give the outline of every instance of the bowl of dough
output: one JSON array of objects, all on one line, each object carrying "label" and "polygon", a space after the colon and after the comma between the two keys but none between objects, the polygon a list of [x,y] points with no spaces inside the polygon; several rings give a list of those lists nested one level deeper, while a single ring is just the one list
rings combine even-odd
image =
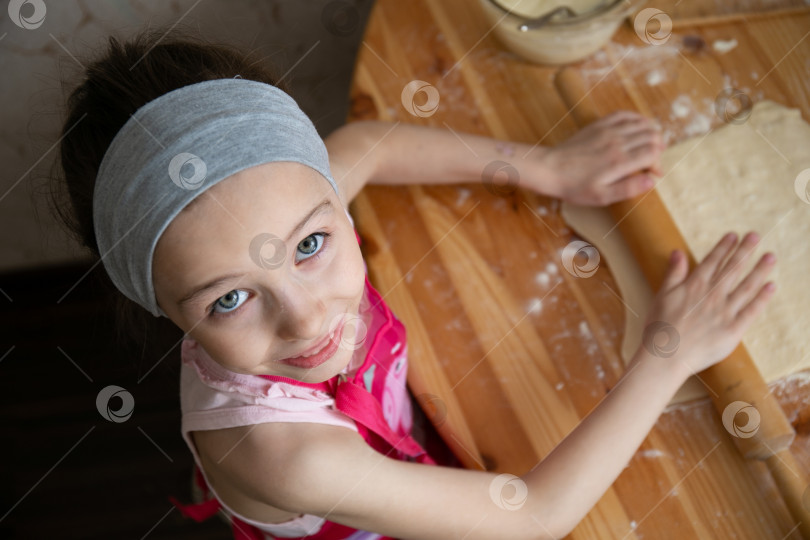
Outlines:
[{"label": "bowl of dough", "polygon": [[494,28],[494,33],[505,46],[520,57],[539,64],[560,65],[578,61],[596,52],[608,42],[624,19],[637,7],[635,2],[628,0],[479,0],[488,21]]}]

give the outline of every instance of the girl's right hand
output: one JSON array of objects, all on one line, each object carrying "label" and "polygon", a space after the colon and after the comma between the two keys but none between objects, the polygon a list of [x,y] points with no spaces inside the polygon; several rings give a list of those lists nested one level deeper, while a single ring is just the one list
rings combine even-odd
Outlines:
[{"label": "girl's right hand", "polygon": [[651,354],[684,365],[686,376],[699,372],[724,359],[736,348],[746,330],[762,311],[776,290],[774,282],[765,283],[766,278],[773,268],[776,258],[772,253],[766,253],[745,277],[741,277],[746,262],[753,252],[759,240],[758,234],[751,232],[738,244],[736,234],[730,233],[723,237],[705,258],[689,274],[687,257],[677,250],[672,253],[669,268],[648,316],[642,339],[642,348]]}]

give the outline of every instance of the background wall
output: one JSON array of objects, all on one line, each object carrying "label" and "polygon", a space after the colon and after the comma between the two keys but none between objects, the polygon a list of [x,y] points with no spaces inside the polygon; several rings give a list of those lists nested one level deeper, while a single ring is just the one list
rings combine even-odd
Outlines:
[{"label": "background wall", "polygon": [[[78,82],[84,66],[105,48],[108,35],[123,40],[142,29],[178,26],[213,40],[238,44],[268,58],[291,86],[295,97],[324,136],[343,123],[348,109],[348,90],[355,58],[372,0],[44,0],[0,0],[0,109],[0,346],[0,538],[163,539],[191,538],[198,540],[233,538],[228,525],[217,517],[200,524],[182,516],[168,501],[170,495],[189,503],[192,457],[180,435],[179,373],[182,332],[167,319],[153,319],[142,325],[118,323],[112,296],[102,293],[95,279],[104,268],[90,263],[84,251],[60,229],[47,206],[45,178],[55,160],[65,97]],[[114,385],[125,390],[134,399],[134,412],[124,421],[110,421],[97,397]],[[109,411],[123,408],[121,396],[109,398]],[[139,336],[119,340],[115,338],[129,329]],[[60,81],[69,80],[64,93]]]},{"label": "background wall", "polygon": [[[291,84],[296,99],[324,136],[343,123],[347,112],[348,90],[355,56],[372,0],[72,0],[68,1],[6,0],[0,3],[0,92],[3,96],[0,134],[0,273],[10,271],[86,260],[89,255],[59,228],[45,202],[46,176],[55,160],[66,95],[78,83],[84,66],[106,47],[108,35],[123,39],[148,26],[153,28],[176,25],[216,41],[224,41],[253,49],[273,63],[281,74],[290,70],[285,80]],[[63,90],[60,79],[69,82]]]}]

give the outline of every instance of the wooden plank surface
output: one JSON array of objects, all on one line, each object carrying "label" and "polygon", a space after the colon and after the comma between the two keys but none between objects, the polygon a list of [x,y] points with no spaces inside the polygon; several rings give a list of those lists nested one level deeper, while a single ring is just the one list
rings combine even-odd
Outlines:
[{"label": "wooden plank surface", "polygon": [[649,0],[637,9],[654,8],[667,13],[676,27],[693,24],[697,22],[704,24],[709,23],[722,23],[732,21],[744,21],[762,14],[779,16],[805,10],[808,4],[803,0],[711,0],[674,2],[670,0]]},{"label": "wooden plank surface", "polygon": [[[575,237],[558,215],[558,202],[526,192],[491,193],[482,183],[459,186],[366,187],[352,205],[372,281],[407,327],[410,347],[409,385],[451,448],[467,467],[522,474],[535,465],[614,386],[624,370],[618,352],[623,330],[623,311],[609,267],[602,265],[590,279],[578,279],[563,269],[560,252]],[[353,79],[351,120],[370,118],[427,125],[544,145],[556,144],[579,129],[571,108],[577,100],[554,84],[560,69],[529,65],[502,49],[475,4],[459,0],[402,2],[377,0],[363,43]],[[799,108],[810,119],[808,72],[810,14],[678,28],[665,45],[648,47],[624,24],[611,45],[590,59],[565,69],[575,69],[602,113],[630,108],[660,119],[670,142],[723,123],[713,110],[716,97],[724,88],[735,87],[755,100],[766,98]],[[801,538],[764,464],[741,459],[708,399],[667,410],[622,475],[570,538]],[[796,376],[772,386],[798,432],[793,448],[798,475],[810,471],[808,384],[807,379]],[[412,80],[422,80],[437,88],[441,101],[434,115],[415,117],[402,105],[401,91]],[[737,47],[722,54],[712,48],[714,41],[737,39]],[[689,97],[687,112],[671,104],[683,95]]]}]

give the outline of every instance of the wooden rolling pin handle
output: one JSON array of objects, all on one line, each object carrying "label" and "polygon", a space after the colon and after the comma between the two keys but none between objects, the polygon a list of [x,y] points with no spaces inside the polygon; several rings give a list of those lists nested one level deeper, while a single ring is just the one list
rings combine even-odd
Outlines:
[{"label": "wooden rolling pin handle", "polygon": [[[734,434],[734,425],[726,426],[740,451],[746,458],[764,459],[790,446],[795,436],[795,432],[777,401],[773,396],[742,343],[724,360],[697,375],[707,387],[715,407],[721,415],[733,402],[744,402],[753,406],[760,415],[760,421],[756,433],[749,437],[747,433]],[[692,268],[696,263],[679,231],[669,215],[657,192],[653,190],[645,195],[611,205],[610,212],[619,224],[618,228],[628,244],[653,290],[657,291],[660,287],[669,264],[669,258],[672,250],[679,249],[688,256]]]},{"label": "wooden rolling pin handle", "polygon": [[[740,437],[730,433],[740,452],[747,458],[764,459],[788,447],[795,436],[795,432],[777,401],[772,395],[743,345],[741,343],[729,358],[700,373],[700,377],[707,386],[716,408],[722,415],[726,408],[735,401],[740,401],[753,405],[760,416],[760,424],[753,436]],[[611,205],[610,210],[618,224],[618,228],[654,291],[659,289],[668,265],[672,249],[679,249],[689,256],[690,264],[694,265],[689,249],[656,191],[653,190],[638,197]],[[570,100],[571,113],[581,127],[601,117],[598,107],[589,96],[588,90],[583,87],[582,79],[573,68],[563,68],[556,76],[555,83],[564,99]]]},{"label": "wooden rolling pin handle", "polygon": [[798,522],[798,529],[805,539],[810,539],[810,485],[801,473],[802,469],[791,452],[783,449],[767,459],[766,463],[790,513]]},{"label": "wooden rolling pin handle", "polygon": [[[796,15],[807,13],[808,8],[804,6],[798,7],[790,7],[770,9],[766,11],[761,9],[747,10],[735,10],[734,12],[713,14],[698,15],[689,17],[681,17],[671,9],[667,14],[671,19],[671,30],[691,29],[697,26],[702,26],[724,24],[736,22],[748,22],[753,15],[759,20],[769,17],[783,17],[787,15]],[[628,15],[625,21],[630,28],[634,28],[635,21],[635,17],[645,6],[641,5]]]}]

